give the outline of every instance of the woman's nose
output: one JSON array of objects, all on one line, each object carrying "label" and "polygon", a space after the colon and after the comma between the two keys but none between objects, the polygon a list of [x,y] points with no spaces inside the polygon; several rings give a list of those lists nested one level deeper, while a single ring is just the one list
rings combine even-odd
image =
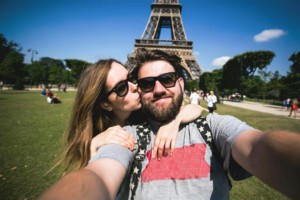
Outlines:
[{"label": "woman's nose", "polygon": [[133,92],[137,92],[137,84],[131,83],[133,82],[128,82],[130,90]]}]

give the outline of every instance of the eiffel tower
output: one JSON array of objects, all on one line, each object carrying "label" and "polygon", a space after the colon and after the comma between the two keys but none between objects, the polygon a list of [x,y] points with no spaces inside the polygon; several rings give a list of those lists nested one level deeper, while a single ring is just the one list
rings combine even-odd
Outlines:
[{"label": "eiffel tower", "polygon": [[[182,61],[184,79],[187,80],[194,79],[198,79],[201,74],[201,70],[194,56],[192,51],[193,47],[193,42],[187,40],[182,21],[181,14],[182,6],[178,0],[156,0],[151,6],[152,11],[149,19],[141,39],[135,39],[135,50],[138,48],[144,48],[150,50],[157,49],[165,51],[171,53],[175,54],[180,57],[181,57]],[[171,35],[171,40],[166,40],[160,39],[162,29],[170,31]],[[129,60],[127,64],[129,68],[134,67],[130,64]],[[134,57],[134,51],[130,56],[130,57]]]}]

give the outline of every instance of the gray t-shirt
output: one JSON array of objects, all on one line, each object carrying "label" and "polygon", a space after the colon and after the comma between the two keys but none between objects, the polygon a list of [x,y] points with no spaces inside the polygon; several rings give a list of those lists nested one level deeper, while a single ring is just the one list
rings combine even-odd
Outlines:
[{"label": "gray t-shirt", "polygon": [[[170,156],[164,157],[159,161],[156,159],[151,159],[151,152],[158,127],[151,125],[151,141],[147,148],[146,157],[142,164],[142,171],[141,176],[136,193],[136,199],[219,199],[229,199],[229,193],[230,187],[226,175],[228,170],[233,178],[239,180],[245,179],[251,175],[238,165],[231,157],[231,147],[237,135],[244,131],[254,129],[235,117],[215,114],[209,114],[206,119],[212,133],[216,147],[224,161],[222,166],[221,162],[213,155],[211,149],[205,142],[194,123],[187,124],[180,127],[180,131],[177,137],[174,155]],[[92,161],[103,158],[110,158],[119,161],[125,168],[128,172],[121,186],[117,199],[129,199],[130,194],[129,185],[130,174],[129,173],[135,152],[134,152],[115,144],[108,144],[101,147],[97,154],[90,160]],[[136,139],[136,126],[126,126],[125,129],[131,133]]]}]

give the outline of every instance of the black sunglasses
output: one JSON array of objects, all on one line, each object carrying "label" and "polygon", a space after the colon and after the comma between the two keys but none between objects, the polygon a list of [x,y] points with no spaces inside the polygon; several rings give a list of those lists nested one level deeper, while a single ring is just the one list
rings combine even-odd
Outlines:
[{"label": "black sunglasses", "polygon": [[138,87],[144,92],[149,92],[153,90],[155,86],[155,84],[157,80],[166,88],[174,87],[176,83],[176,81],[178,77],[176,72],[169,72],[156,77],[147,77],[137,80]]},{"label": "black sunglasses", "polygon": [[114,92],[120,97],[122,97],[126,95],[127,95],[129,86],[128,87],[128,82],[133,82],[131,83],[136,84],[136,80],[129,74],[126,80],[120,81],[115,87],[105,94],[106,98]]}]

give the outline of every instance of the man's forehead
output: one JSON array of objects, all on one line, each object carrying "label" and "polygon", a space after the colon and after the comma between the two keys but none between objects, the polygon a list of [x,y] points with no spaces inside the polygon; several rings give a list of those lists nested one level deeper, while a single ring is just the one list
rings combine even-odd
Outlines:
[{"label": "man's forehead", "polygon": [[173,66],[168,62],[163,60],[157,60],[159,61],[154,61],[148,62],[141,66],[138,72],[138,76],[139,78],[141,77],[158,76],[158,75],[170,72],[174,72],[175,71]]}]

